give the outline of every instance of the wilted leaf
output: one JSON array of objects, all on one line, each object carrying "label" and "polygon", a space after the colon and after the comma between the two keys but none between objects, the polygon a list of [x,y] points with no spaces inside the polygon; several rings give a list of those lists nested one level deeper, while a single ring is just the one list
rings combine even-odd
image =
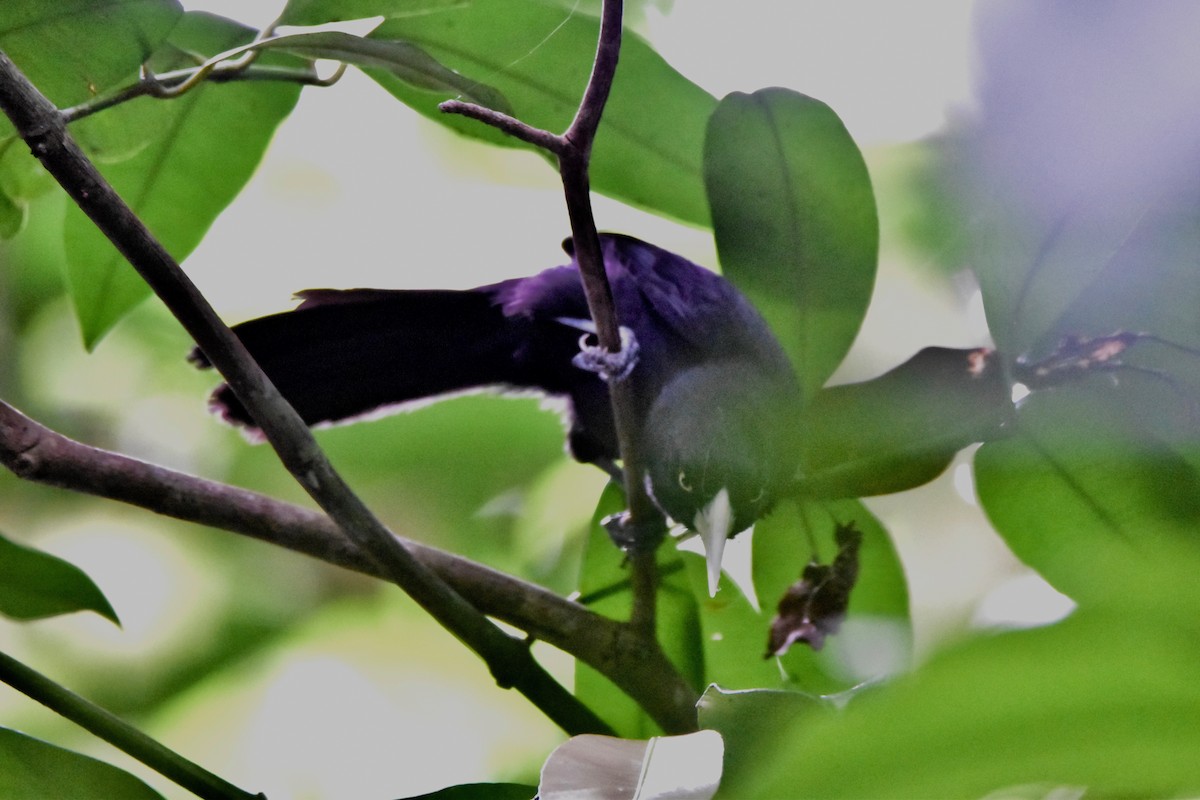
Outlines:
[{"label": "wilted leaf", "polygon": [[821,387],[843,358],[859,329],[873,289],[878,248],[878,222],[870,180],[863,158],[838,116],[823,102],[786,89],[768,89],[750,94],[734,93],[723,99],[709,121],[704,153],[705,180],[722,271],[749,295],[767,319],[791,357],[808,397]]},{"label": "wilted leaf", "polygon": [[91,610],[119,624],[115,611],[93,581],[79,568],[55,556],[18,544],[0,535],[0,614],[19,620],[31,620],[80,611]]},{"label": "wilted leaf", "polygon": [[553,751],[543,767],[538,796],[540,800],[683,800],[708,800],[715,794],[721,779],[723,752],[723,741],[715,731],[700,731],[682,736],[658,737],[647,740],[632,740],[596,735],[582,735],[573,737]]},{"label": "wilted leaf", "polygon": [[795,642],[804,642],[819,651],[824,645],[825,637],[836,633],[846,615],[850,597],[858,576],[858,552],[863,536],[851,522],[836,526],[835,539],[839,549],[832,563],[828,565],[813,561],[805,567],[802,579],[788,588],[778,603],[777,614],[771,622],[766,657],[783,656]]}]

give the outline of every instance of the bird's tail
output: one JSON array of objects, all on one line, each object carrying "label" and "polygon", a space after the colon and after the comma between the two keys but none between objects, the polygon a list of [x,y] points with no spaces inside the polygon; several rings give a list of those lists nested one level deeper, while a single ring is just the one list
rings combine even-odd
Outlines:
[{"label": "bird's tail", "polygon": [[[523,320],[506,317],[487,291],[324,289],[298,293],[304,302],[295,310],[248,321],[233,329],[276,386],[308,425],[352,419],[391,406],[448,393],[499,384],[522,384],[516,360]],[[228,385],[222,384],[212,394],[210,407],[228,421],[254,431],[256,427]],[[197,349],[189,358],[201,368],[211,365]]]}]

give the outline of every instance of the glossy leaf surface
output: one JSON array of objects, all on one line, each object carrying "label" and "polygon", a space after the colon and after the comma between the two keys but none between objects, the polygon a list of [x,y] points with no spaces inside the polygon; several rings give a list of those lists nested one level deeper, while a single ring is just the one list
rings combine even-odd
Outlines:
[{"label": "glossy leaf surface", "polygon": [[862,155],[835,112],[819,100],[786,89],[765,89],[752,94],[734,93],[723,99],[709,122],[704,153],[705,180],[722,271],[752,298],[788,352],[808,394],[820,388],[840,363],[860,328],[874,285],[878,248],[878,222],[870,179]]},{"label": "glossy leaf surface", "polygon": [[[291,112],[301,89],[293,84],[274,82],[248,82],[235,84],[201,86],[179,98],[164,102],[143,98],[104,113],[123,115],[138,130],[153,124],[158,135],[132,158],[100,166],[105,177],[177,260],[183,260],[199,242],[217,216],[241,190],[257,166],[277,125]],[[65,222],[68,282],[86,344],[91,346],[150,291],[111,244],[76,207],[70,207]],[[170,43],[178,52],[214,54],[251,40],[255,32],[222,18],[190,12],[171,35]]]},{"label": "glossy leaf surface", "polygon": [[976,638],[937,656],[911,676],[852,701],[842,714],[824,718],[806,717],[780,731],[774,746],[761,755],[772,768],[752,774],[728,796],[744,798],[774,798],[797,795],[814,798],[980,797],[1027,784],[1085,787],[1097,796],[1187,796],[1200,789],[1200,764],[1193,756],[1200,744],[1195,720],[1200,711],[1200,691],[1194,678],[1194,665],[1200,656],[1200,634],[1193,614],[1160,613],[1160,607],[1130,598],[1124,609],[1114,605],[1077,614],[1053,627]]},{"label": "glossy leaf surface", "polygon": [[118,624],[116,613],[94,582],[79,568],[61,559],[41,551],[18,544],[0,535],[0,614],[19,620],[32,620],[80,611],[91,610]]},{"label": "glossy leaf surface", "polygon": [[162,800],[162,796],[135,777],[108,764],[78,753],[61,748],[12,730],[0,728],[0,795],[9,800],[43,800],[47,798],[68,796],[74,800]]}]

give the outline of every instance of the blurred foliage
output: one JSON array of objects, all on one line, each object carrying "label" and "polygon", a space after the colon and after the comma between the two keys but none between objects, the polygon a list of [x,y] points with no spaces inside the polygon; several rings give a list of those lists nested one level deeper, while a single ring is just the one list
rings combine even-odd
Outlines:
[{"label": "blurred foliage", "polygon": [[[1200,778],[1195,759],[1195,716],[1200,707],[1194,674],[1197,642],[1195,592],[1165,610],[1160,597],[1134,591],[1102,609],[1079,611],[1066,621],[1045,628],[982,637],[945,651],[912,675],[849,704],[842,715],[803,716],[781,729],[763,759],[779,758],[774,769],[757,771],[740,787],[729,787],[729,797],[783,797],[802,787],[806,797],[981,797],[995,790],[1027,784],[1079,786],[1098,796],[1176,796],[1189,794]],[[1185,562],[1189,571],[1196,569],[1195,559]],[[1119,584],[1120,573],[1107,576]],[[1172,572],[1181,580],[1187,571]]]},{"label": "blurred foliage", "polygon": [[[708,684],[701,720],[726,735],[727,797],[976,796],[1073,786],[1101,796],[1185,796],[1199,791],[1196,681],[1200,507],[1200,268],[1200,105],[1200,6],[1108,3],[1102,10],[1046,0],[989,5],[980,13],[979,105],[940,135],[896,153],[893,206],[879,214],[907,247],[948,275],[970,267],[979,281],[996,351],[929,349],[869,382],[819,391],[856,336],[870,297],[878,244],[875,199],[859,152],[834,112],[819,101],[778,88],[716,100],[672,68],[642,39],[630,35],[594,159],[596,190],[681,221],[713,223],[725,272],[762,303],[804,375],[812,400],[798,423],[811,431],[796,501],[784,503],[754,531],[749,582],[726,576],[711,600],[698,555],[664,547],[660,635],[667,653],[698,692]],[[388,627],[403,600],[366,579],[238,537],[199,535],[191,527],[19,481],[0,473],[0,525],[10,537],[81,566],[120,613],[125,630],[99,632],[78,616],[0,627],[0,641],[115,711],[152,724],[176,705],[215,708],[214,696],[238,697],[221,679],[262,669],[288,651],[323,665],[343,653],[411,667],[442,640],[425,619]],[[0,396],[55,429],[94,444],[307,503],[267,448],[253,448],[206,417],[202,399],[213,382],[181,362],[191,343],[156,304],[133,308],[146,291],[9,137],[0,153]],[[561,426],[532,400],[466,396],[385,420],[319,432],[320,441],[371,507],[398,530],[584,598],[603,614],[627,614],[626,570],[597,521],[621,505],[595,475],[565,460]],[[910,488],[936,477],[965,445],[980,441],[973,463],[981,506],[1015,555],[1080,606],[1068,619],[1033,630],[967,634],[903,676],[913,637],[905,572],[888,533],[855,497]],[[137,99],[74,126],[84,146],[179,258],[186,255],[244,184],[300,93],[295,83],[243,82],[209,86],[170,102]],[[495,87],[523,120],[558,131],[567,125],[585,81],[598,25],[592,15],[550,0],[363,0],[352,4],[293,0],[286,20],[308,23],[367,13],[388,17],[367,41],[408,41],[466,81]],[[73,1],[51,16],[40,2],[7,3],[0,12],[0,45],[62,106],[88,102],[132,81],[144,59],[165,70],[253,38],[255,30],[152,0]],[[834,525],[852,521],[864,533],[860,575],[843,629],[823,650],[762,659],[772,605],[811,559],[831,560]],[[370,70],[392,95],[445,126],[488,143],[515,145],[479,123],[435,111],[453,93]],[[604,679],[579,666],[575,689],[626,736],[654,734],[648,719]],[[381,705],[354,676],[298,693],[315,716]],[[416,710],[402,723],[422,732],[435,717],[463,729],[481,724],[476,696],[460,715],[446,703]],[[538,748],[514,754],[503,778],[527,782],[553,731],[543,719],[525,729]],[[6,723],[71,742],[67,727],[23,706],[0,705]],[[367,768],[393,768],[392,718],[378,729],[353,730],[378,748]],[[0,786],[16,748],[59,759],[29,737],[5,731]],[[90,357],[74,346],[73,304],[89,345],[118,325]],[[274,53],[262,63],[308,71],[309,62]],[[498,730],[520,713],[506,706],[491,718]],[[480,666],[463,682],[492,691]],[[115,788],[106,797],[137,797],[138,788]],[[70,769],[93,769],[69,753]]]}]

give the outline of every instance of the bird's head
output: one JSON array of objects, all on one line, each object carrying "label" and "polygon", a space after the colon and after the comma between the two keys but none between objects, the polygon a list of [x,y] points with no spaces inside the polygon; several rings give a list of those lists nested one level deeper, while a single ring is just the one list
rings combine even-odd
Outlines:
[{"label": "bird's head", "polygon": [[795,475],[799,450],[794,444],[796,425],[793,385],[765,379],[762,372],[732,363],[698,366],[675,379],[663,390],[645,418],[646,487],[660,511],[700,535],[706,552],[710,593],[715,595],[725,540],[747,529],[768,512]]}]

